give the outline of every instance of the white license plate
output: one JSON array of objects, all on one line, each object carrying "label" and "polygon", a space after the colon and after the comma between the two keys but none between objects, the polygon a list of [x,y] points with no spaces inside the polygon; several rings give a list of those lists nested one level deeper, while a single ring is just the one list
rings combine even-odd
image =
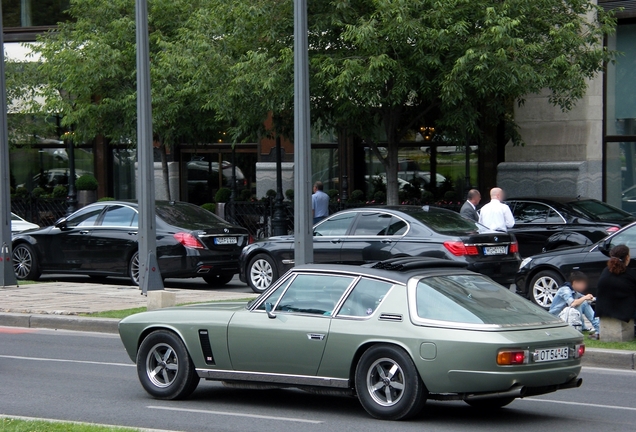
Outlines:
[{"label": "white license plate", "polygon": [[492,247],[484,247],[484,255],[507,255],[508,253],[508,246],[496,246]]},{"label": "white license plate", "polygon": [[214,243],[217,245],[221,245],[236,244],[238,243],[237,238],[238,237],[217,237],[215,238],[214,239]]},{"label": "white license plate", "polygon": [[567,360],[569,357],[569,347],[558,347],[560,348],[539,349],[534,351],[533,358],[535,363],[542,362],[547,362],[563,360]]}]

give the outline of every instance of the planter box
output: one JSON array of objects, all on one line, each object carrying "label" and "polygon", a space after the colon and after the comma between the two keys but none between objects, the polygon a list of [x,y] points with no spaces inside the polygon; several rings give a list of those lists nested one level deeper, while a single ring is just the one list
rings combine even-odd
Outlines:
[{"label": "planter box", "polygon": [[78,207],[80,208],[97,201],[97,192],[93,190],[80,190],[77,192],[78,202]]}]

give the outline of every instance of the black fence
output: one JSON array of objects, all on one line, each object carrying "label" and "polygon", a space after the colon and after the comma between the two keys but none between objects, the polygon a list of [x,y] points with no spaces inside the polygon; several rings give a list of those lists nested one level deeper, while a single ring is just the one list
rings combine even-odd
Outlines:
[{"label": "black fence", "polygon": [[37,198],[30,197],[26,198],[11,198],[11,211],[26,220],[44,227],[52,225],[59,219],[65,216],[68,206],[65,198]]}]

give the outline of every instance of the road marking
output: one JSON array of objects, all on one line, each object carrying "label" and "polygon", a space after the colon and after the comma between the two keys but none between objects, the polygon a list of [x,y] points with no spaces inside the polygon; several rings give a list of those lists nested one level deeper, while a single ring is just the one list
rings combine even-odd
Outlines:
[{"label": "road marking", "polygon": [[596,404],[575,402],[543,399],[524,399],[525,401],[538,402],[557,404],[571,405],[580,406],[610,409],[632,411],[636,411],[636,408],[632,407],[615,406],[607,405]]},{"label": "road marking", "polygon": [[44,418],[31,417],[8,415],[4,414],[0,414],[0,418],[28,421],[41,421],[53,423],[65,423],[81,425],[87,425],[100,427],[107,428],[127,428],[142,432],[178,432],[180,431],[175,431],[159,429],[142,428],[133,426],[127,426],[115,425],[92,423],[82,422],[67,420]]},{"label": "road marking", "polygon": [[88,364],[99,365],[114,366],[133,367],[137,366],[134,364],[130,364],[106,362],[88,361],[78,360],[62,359],[44,358],[28,357],[18,356],[4,355],[0,355],[0,358],[35,361],[54,362],[71,363]]},{"label": "road marking", "polygon": [[147,406],[147,408],[151,409],[197,413],[226,416],[243,417],[259,419],[281,421],[306,423],[315,424],[320,424],[324,423],[323,421],[302,419],[298,418],[284,417],[248,414],[233,412],[218,411],[181,408],[177,408],[157,406]]}]

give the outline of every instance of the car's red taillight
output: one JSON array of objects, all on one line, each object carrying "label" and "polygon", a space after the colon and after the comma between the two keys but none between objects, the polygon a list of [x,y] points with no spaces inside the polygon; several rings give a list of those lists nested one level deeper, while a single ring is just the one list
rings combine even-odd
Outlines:
[{"label": "car's red taillight", "polygon": [[497,365],[515,365],[524,364],[528,362],[528,351],[499,351],[497,357]]},{"label": "car's red taillight", "polygon": [[455,256],[478,255],[479,253],[477,246],[473,245],[467,245],[460,241],[448,241],[443,244],[449,252]]},{"label": "car's red taillight", "polygon": [[253,236],[251,235],[249,235],[248,244],[253,244],[255,241]]},{"label": "car's red taillight", "polygon": [[585,353],[585,344],[575,345],[575,357],[577,358],[581,358]]},{"label": "car's red taillight", "polygon": [[510,246],[509,251],[511,254],[518,253],[519,251],[518,242],[514,241],[516,242],[511,243]]},{"label": "car's red taillight", "polygon": [[190,233],[184,232],[174,233],[174,238],[185,247],[197,249],[203,249],[204,245],[193,235]]},{"label": "car's red taillight", "polygon": [[607,234],[611,234],[620,230],[620,227],[615,226],[611,226],[611,227],[606,228],[606,232]]}]

